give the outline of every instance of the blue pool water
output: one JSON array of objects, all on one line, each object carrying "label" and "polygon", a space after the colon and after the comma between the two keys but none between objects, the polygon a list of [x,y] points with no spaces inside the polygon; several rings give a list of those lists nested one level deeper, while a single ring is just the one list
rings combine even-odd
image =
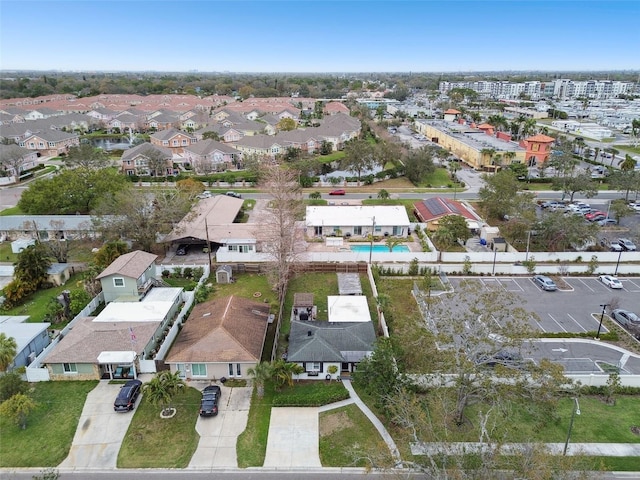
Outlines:
[{"label": "blue pool water", "polygon": [[[350,247],[351,251],[356,252],[370,252],[371,245],[351,245]],[[384,245],[373,245],[373,252],[380,253],[389,253],[389,248]],[[398,245],[393,248],[393,253],[402,252],[410,252],[409,248],[404,245]]]}]

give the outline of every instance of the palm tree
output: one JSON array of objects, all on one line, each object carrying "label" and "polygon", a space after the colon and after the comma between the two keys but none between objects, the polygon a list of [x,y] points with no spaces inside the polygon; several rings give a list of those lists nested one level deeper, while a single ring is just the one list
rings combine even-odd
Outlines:
[{"label": "palm tree", "polygon": [[304,371],[303,367],[296,363],[287,362],[282,359],[278,359],[273,364],[273,376],[279,388],[285,385],[292,386],[293,384],[293,375],[302,374]]},{"label": "palm tree", "polygon": [[489,157],[488,162],[490,164],[492,163],[493,157],[494,156],[496,152],[494,149],[490,148],[485,148],[480,151],[481,157],[481,166],[484,166],[487,162],[484,161],[485,157]]},{"label": "palm tree", "polygon": [[274,372],[272,364],[268,362],[260,362],[254,367],[248,369],[247,372],[248,375],[252,376],[257,390],[257,394],[259,398],[264,398],[264,388],[266,381],[272,378]]},{"label": "palm tree", "polygon": [[487,118],[488,123],[495,127],[498,131],[503,131],[509,128],[509,124],[508,120],[503,116],[501,115],[492,115]]},{"label": "palm tree", "polygon": [[4,333],[0,333],[0,371],[4,372],[12,363],[17,353],[17,345],[16,341],[13,337],[9,337]]},{"label": "palm tree", "polygon": [[173,373],[167,370],[161,372],[150,381],[143,385],[143,393],[147,398],[151,404],[162,407],[163,412],[170,408],[170,404],[174,396],[186,387],[185,382],[179,377],[180,373],[177,371]]},{"label": "palm tree", "polygon": [[609,165],[613,166],[614,158],[615,160],[616,155],[620,153],[619,150],[616,149],[612,147],[611,147],[604,149],[613,156],[611,158],[611,164]]},{"label": "palm tree", "polygon": [[400,245],[404,242],[401,238],[393,237],[387,237],[385,241],[385,245],[389,248],[389,252],[393,252],[393,248],[396,246]]},{"label": "palm tree", "polygon": [[378,199],[382,199],[384,200],[389,199],[389,193],[386,189],[382,189],[378,192],[377,197]]},{"label": "palm tree", "polygon": [[626,154],[624,160],[619,162],[619,164],[620,170],[625,172],[634,170],[636,165],[636,163],[634,159],[628,154]]}]

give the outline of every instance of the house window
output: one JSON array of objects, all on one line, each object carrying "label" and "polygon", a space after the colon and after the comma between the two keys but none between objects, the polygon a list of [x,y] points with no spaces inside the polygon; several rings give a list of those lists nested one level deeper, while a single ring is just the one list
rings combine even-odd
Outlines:
[{"label": "house window", "polygon": [[63,369],[64,373],[77,373],[77,367],[76,363],[63,363]]},{"label": "house window", "polygon": [[187,141],[186,139],[182,139],[182,143],[183,147],[184,145],[188,145]]},{"label": "house window", "polygon": [[241,364],[239,363],[237,363],[236,366],[236,376],[240,377],[241,376],[242,376]]},{"label": "house window", "polygon": [[125,283],[124,278],[118,277],[114,278],[113,277],[113,281],[114,287],[124,287],[125,285]]},{"label": "house window", "polygon": [[314,229],[314,234],[320,236],[318,235],[322,235],[323,228],[321,227],[323,226],[315,226]]},{"label": "house window", "polygon": [[55,142],[48,142],[49,147],[55,147]]},{"label": "house window", "polygon": [[234,368],[233,370],[233,365],[234,364],[230,363],[228,365],[228,370],[229,376],[233,376]]},{"label": "house window", "polygon": [[316,372],[320,372],[321,370],[321,366],[320,362],[311,362],[307,364],[307,371]]},{"label": "house window", "polygon": [[44,144],[43,142],[39,142],[39,148],[44,148]]},{"label": "house window", "polygon": [[354,235],[362,235],[362,226],[354,226]]},{"label": "house window", "polygon": [[375,229],[374,231],[376,232],[380,232],[382,231],[382,227],[377,225],[376,224]]},{"label": "house window", "polygon": [[192,376],[195,377],[206,377],[207,375],[207,371],[206,364],[192,364],[191,366]]}]

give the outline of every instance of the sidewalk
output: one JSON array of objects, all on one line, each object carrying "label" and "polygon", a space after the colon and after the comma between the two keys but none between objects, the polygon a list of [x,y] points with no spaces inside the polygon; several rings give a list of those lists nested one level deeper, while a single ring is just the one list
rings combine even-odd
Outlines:
[{"label": "sidewalk", "polygon": [[[567,455],[572,456],[578,455],[597,456],[624,457],[640,457],[640,443],[631,444],[611,443],[569,443],[567,450]],[[411,444],[411,453],[414,455],[434,455],[443,453],[450,454],[456,454],[469,453],[487,450],[495,447],[495,445],[484,444],[476,442],[441,443],[436,443]],[[509,455],[527,450],[532,445],[524,443],[513,443],[500,446],[501,453]],[[553,455],[562,455],[565,443],[549,443],[544,445]]]}]

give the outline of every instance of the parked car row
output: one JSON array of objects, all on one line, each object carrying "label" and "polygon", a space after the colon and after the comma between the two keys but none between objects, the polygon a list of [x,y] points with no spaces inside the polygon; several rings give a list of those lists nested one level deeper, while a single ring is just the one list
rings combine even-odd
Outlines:
[{"label": "parked car row", "polygon": [[[142,390],[142,381],[135,379],[126,382],[120,389],[114,402],[114,411],[119,412],[127,412],[133,410],[136,402]],[[209,385],[203,389],[202,394],[199,412],[199,416],[217,416],[219,412],[219,403],[221,395],[221,388],[216,385]]]}]

